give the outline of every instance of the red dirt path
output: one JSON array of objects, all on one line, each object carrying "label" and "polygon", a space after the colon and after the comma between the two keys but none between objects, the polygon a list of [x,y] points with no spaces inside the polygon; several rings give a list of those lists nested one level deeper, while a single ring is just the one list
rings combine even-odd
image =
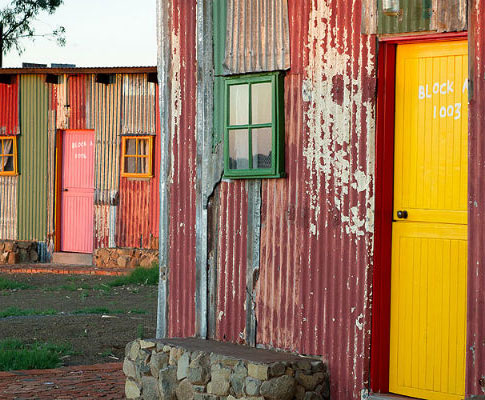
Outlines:
[{"label": "red dirt path", "polygon": [[124,399],[124,384],[125,380],[121,363],[110,363],[85,366],[77,366],[46,370],[30,370],[6,372],[0,372],[0,399],[11,400],[35,399],[44,400],[66,400],[74,399],[78,400],[99,399]]}]

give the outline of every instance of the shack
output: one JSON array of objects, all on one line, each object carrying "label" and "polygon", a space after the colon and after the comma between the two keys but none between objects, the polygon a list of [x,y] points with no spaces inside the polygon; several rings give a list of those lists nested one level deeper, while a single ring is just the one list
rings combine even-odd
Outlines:
[{"label": "shack", "polygon": [[161,128],[161,176],[160,262],[161,274],[157,337],[198,337],[317,356],[329,363],[331,398],[341,400],[373,398],[375,393],[392,393],[427,399],[457,399],[485,393],[485,302],[483,297],[485,248],[484,124],[485,20],[483,1],[327,0],[323,1],[267,0],[220,0],[191,2],[171,0],[158,2],[159,77]]},{"label": "shack", "polygon": [[157,259],[158,250],[159,170],[160,139],[158,117],[158,93],[155,67],[122,67],[118,68],[38,68],[0,69],[0,240],[3,250],[0,263],[21,263],[52,260],[56,262],[90,265],[94,261],[97,265],[124,268],[142,264],[147,266]]}]

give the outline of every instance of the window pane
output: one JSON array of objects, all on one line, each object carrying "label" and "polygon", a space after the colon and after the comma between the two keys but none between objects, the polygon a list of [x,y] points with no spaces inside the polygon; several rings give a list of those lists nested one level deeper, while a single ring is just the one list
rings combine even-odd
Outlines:
[{"label": "window pane", "polygon": [[8,156],[6,157],[2,157],[3,167],[3,171],[7,171],[10,172],[14,171],[14,162],[13,156]]},{"label": "window pane", "polygon": [[147,166],[148,158],[143,157],[139,157],[138,159],[137,157],[137,173],[142,174],[146,174],[147,172]]},{"label": "window pane", "polygon": [[124,172],[127,173],[136,173],[136,162],[137,158],[135,157],[125,157],[124,162]]},{"label": "window pane", "polygon": [[272,164],[272,128],[260,128],[252,130],[252,146],[253,168],[271,168]]},{"label": "window pane", "polygon": [[138,142],[138,155],[148,155],[148,139],[140,139]]},{"label": "window pane", "polygon": [[249,123],[249,87],[248,83],[243,85],[233,85],[229,87],[230,95],[229,101],[230,115],[230,125],[243,125]]},{"label": "window pane", "polygon": [[252,124],[257,124],[272,123],[272,86],[271,82],[261,83],[251,85],[252,110]]},{"label": "window pane", "polygon": [[136,155],[136,139],[126,139],[125,146],[125,154],[132,155]]},{"label": "window pane", "polygon": [[229,169],[249,169],[249,161],[248,138],[248,130],[243,129],[241,130],[229,130]]}]

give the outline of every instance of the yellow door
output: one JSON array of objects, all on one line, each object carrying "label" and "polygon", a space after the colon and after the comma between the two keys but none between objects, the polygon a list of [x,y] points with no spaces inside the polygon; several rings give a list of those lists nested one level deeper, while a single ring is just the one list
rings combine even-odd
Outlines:
[{"label": "yellow door", "polygon": [[398,46],[396,64],[396,96],[394,203],[392,251],[390,367],[390,392],[425,399],[463,399],[465,390],[466,302],[467,236],[467,102],[468,96],[467,41]]}]

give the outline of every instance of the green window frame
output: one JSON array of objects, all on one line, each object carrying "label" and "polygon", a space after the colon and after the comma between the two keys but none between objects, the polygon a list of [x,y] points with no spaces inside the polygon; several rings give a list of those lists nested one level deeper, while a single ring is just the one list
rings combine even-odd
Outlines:
[{"label": "green window frame", "polygon": [[[282,72],[272,72],[270,73],[248,75],[224,78],[224,177],[234,179],[259,178],[280,178],[285,176],[284,167],[284,99],[283,82],[284,78]],[[271,117],[267,118],[257,109],[253,111],[253,90],[264,98],[264,84],[271,84],[271,106],[266,108],[271,110]],[[239,85],[243,90],[242,98],[233,97],[234,102],[238,101],[239,105],[231,110],[231,89]],[[265,151],[261,154],[257,153],[253,155],[254,151]],[[257,118],[264,120],[252,122]],[[267,143],[271,136],[271,144]],[[238,157],[242,154],[242,158]]]}]

